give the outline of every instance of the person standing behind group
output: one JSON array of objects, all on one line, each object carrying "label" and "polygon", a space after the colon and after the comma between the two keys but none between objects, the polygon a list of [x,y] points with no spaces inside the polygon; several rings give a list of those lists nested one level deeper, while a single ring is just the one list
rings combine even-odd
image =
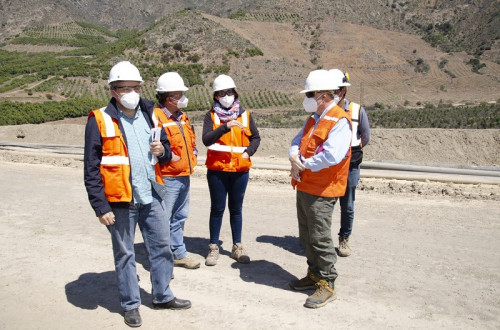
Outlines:
[{"label": "person standing behind group", "polygon": [[142,78],[137,68],[129,62],[124,61],[116,64],[110,71],[108,82],[112,98],[107,107],[92,111],[89,116],[85,131],[84,164],[84,180],[90,203],[101,223],[106,226],[111,235],[119,295],[125,323],[132,327],[139,327],[142,323],[139,311],[141,297],[136,268],[134,246],[135,229],[138,223],[149,250],[150,270],[152,286],[152,304],[154,309],[183,309],[191,307],[191,301],[176,298],[169,286],[173,268],[173,260],[170,245],[168,221],[164,212],[165,205],[162,200],[165,189],[158,165],[151,165],[155,155],[161,164],[171,159],[171,152],[168,141],[164,132],[160,135],[160,139],[151,141],[152,118],[154,103],[140,97]]},{"label": "person standing behind group", "polygon": [[296,202],[300,241],[305,247],[308,267],[307,274],[304,278],[290,281],[290,285],[292,289],[301,291],[316,288],[315,292],[307,298],[304,306],[310,308],[319,308],[336,298],[334,283],[338,275],[335,266],[337,258],[331,234],[331,221],[333,209],[338,197],[343,195],[346,187],[350,157],[351,125],[350,120],[345,112],[337,104],[339,100],[334,91],[339,88],[334,83],[331,74],[326,70],[313,70],[307,77],[304,90],[300,92],[306,94],[303,103],[304,109],[312,114],[292,141],[289,151],[289,157],[291,164],[292,187],[297,190],[296,197]]},{"label": "person standing behind group", "polygon": [[167,72],[160,76],[157,83],[156,95],[159,105],[154,110],[154,120],[157,127],[163,127],[167,135],[172,153],[172,161],[160,165],[161,172],[166,188],[165,202],[167,215],[170,225],[170,234],[171,248],[174,258],[174,266],[190,269],[200,268],[200,262],[192,259],[188,255],[184,241],[184,226],[188,217],[190,201],[190,176],[194,171],[197,161],[196,135],[187,115],[180,110],[187,107],[188,100],[184,94],[188,89],[180,75],[176,72]]},{"label": "person standing behind group", "polygon": [[242,209],[244,197],[249,177],[249,170],[252,164],[250,158],[258,149],[260,142],[259,132],[248,110],[244,109],[240,104],[233,79],[226,75],[219,75],[213,82],[214,104],[211,110],[207,112],[204,120],[202,140],[207,149],[206,165],[207,169],[207,178],[211,200],[211,206],[209,223],[210,235],[209,251],[205,263],[208,267],[216,265],[219,255],[219,238],[227,197],[230,216],[230,223],[232,234],[232,250],[231,257],[242,263],[249,263],[250,259],[241,242],[242,238]]},{"label": "person standing behind group", "polygon": [[334,76],[334,82],[340,87],[336,92],[340,100],[338,105],[343,108],[351,119],[352,123],[351,157],[348,180],[345,195],[340,197],[341,217],[339,235],[339,242],[338,255],[341,257],[348,257],[351,253],[351,249],[349,245],[349,238],[352,232],[354,216],[354,211],[355,191],[360,179],[360,166],[363,156],[363,148],[369,143],[370,137],[370,130],[368,117],[364,107],[356,103],[349,101],[346,97],[347,87],[352,85],[349,82],[349,75],[338,69],[333,69],[329,71]]}]

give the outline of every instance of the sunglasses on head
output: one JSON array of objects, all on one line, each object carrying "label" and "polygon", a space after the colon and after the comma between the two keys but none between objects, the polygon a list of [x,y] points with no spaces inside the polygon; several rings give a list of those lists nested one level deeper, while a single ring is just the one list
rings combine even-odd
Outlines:
[{"label": "sunglasses on head", "polygon": [[216,94],[218,97],[223,97],[227,95],[228,96],[232,96],[234,95],[234,91],[231,89],[227,90],[217,91]]}]

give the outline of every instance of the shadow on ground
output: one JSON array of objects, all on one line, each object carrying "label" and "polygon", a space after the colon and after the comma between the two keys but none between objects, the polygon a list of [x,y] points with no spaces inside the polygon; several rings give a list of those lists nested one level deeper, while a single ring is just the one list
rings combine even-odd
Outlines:
[{"label": "shadow on ground", "polygon": [[[83,274],[76,280],[67,284],[65,287],[65,291],[68,303],[69,302],[78,308],[92,310],[100,306],[113,313],[121,313],[122,311],[119,300],[118,289],[116,283],[116,276],[114,271],[107,271],[109,272],[97,273],[87,273]],[[141,301],[146,301],[151,300],[150,295],[141,288],[140,291],[141,297]]]},{"label": "shadow on ground", "polygon": [[300,256],[305,256],[305,250],[300,242],[298,237],[294,236],[289,236],[289,235],[281,237],[275,236],[266,235],[262,235],[258,237],[257,236],[256,241],[262,243],[269,243],[281,248],[285,249],[285,250]]},{"label": "shadow on ground", "polygon": [[[195,254],[199,255],[203,259],[207,256],[208,250],[208,246],[210,242],[208,238],[194,237],[188,237],[184,236],[184,242],[186,246],[187,251],[191,254]],[[230,256],[231,254],[232,245],[230,243],[225,249],[223,245],[224,241],[219,241],[219,254],[222,255]]]},{"label": "shadow on ground", "polygon": [[[68,302],[79,308],[92,310],[100,306],[108,310],[113,313],[121,313],[122,309],[120,305],[119,295],[116,280],[116,275],[115,270],[101,273],[87,273],[83,274],[76,280],[67,284],[65,288],[66,295]],[[149,272],[150,266],[147,252],[144,243],[138,243],[134,245],[136,257],[136,264],[141,264]],[[144,302],[151,301],[151,295],[140,287],[140,294],[143,306]],[[138,277],[139,281],[142,280]]]},{"label": "shadow on ground", "polygon": [[253,260],[248,264],[242,264],[235,262],[231,265],[232,268],[239,269],[241,279],[247,282],[251,282],[253,283],[286,290],[291,290],[289,286],[290,281],[298,278],[275,263],[265,260]]}]

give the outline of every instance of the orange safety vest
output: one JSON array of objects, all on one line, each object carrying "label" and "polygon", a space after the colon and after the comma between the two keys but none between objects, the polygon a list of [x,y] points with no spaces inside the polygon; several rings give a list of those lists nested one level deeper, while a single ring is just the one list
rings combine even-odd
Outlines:
[{"label": "orange safety vest", "polygon": [[[131,202],[133,197],[132,192],[132,187],[130,181],[130,175],[131,171],[129,157],[126,142],[119,128],[119,124],[118,120],[105,113],[105,107],[92,111],[88,117],[94,116],[96,120],[98,128],[100,132],[102,141],[102,156],[100,164],[101,179],[103,183],[105,196],[108,202]],[[160,173],[160,169],[157,162],[155,166],[156,177],[156,181],[163,184],[163,180]]]},{"label": "orange safety vest", "polygon": [[160,164],[160,169],[163,176],[173,177],[174,176],[187,176],[192,174],[197,163],[197,158],[194,154],[194,150],[196,147],[196,137],[187,115],[183,113],[179,121],[182,127],[182,130],[176,121],[167,117],[160,107],[156,107],[153,112],[153,121],[156,127],[163,127],[167,134],[168,139],[170,143],[170,147],[173,153],[181,157],[180,161],[174,162],[171,161],[164,164]]},{"label": "orange safety vest", "polygon": [[[301,182],[292,179],[292,186],[298,190],[317,196],[328,197],[337,197],[344,196],[346,188],[351,154],[348,150],[347,156],[339,163],[316,172],[312,172],[309,168],[301,172]],[[346,118],[351,121],[343,109],[338,106],[335,106],[329,110],[319,122],[314,130],[315,120],[311,116],[306,123],[300,145],[300,155],[306,159],[315,155],[319,152],[321,146],[328,138],[329,133],[341,118]]]},{"label": "orange safety vest", "polygon": [[[249,138],[252,134],[250,130],[250,115],[249,111],[244,111],[236,119],[243,124],[243,128],[236,126],[231,127],[231,130],[220,137],[218,141],[207,148],[207,156],[205,165],[208,169],[229,172],[241,172],[248,171],[252,165],[250,158],[246,159],[242,158],[242,156],[249,144]],[[219,116],[212,110],[210,111],[214,130],[221,126],[221,122]]]}]

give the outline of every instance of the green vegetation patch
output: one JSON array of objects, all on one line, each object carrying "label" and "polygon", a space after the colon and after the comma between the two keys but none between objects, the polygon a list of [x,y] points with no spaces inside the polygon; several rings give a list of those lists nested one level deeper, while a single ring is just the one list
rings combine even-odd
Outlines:
[{"label": "green vegetation patch", "polygon": [[100,101],[92,99],[79,99],[77,100],[69,100],[62,102],[48,101],[41,103],[34,103],[12,102],[8,101],[0,102],[1,115],[0,116],[0,126],[7,125],[36,124],[68,118],[74,118],[88,115],[93,110],[106,105]]},{"label": "green vegetation patch", "polygon": [[481,129],[500,128],[500,104],[485,104],[470,107],[464,106],[456,107],[449,105],[441,105],[437,107],[430,104],[424,108],[418,109],[406,109],[388,110],[376,109],[367,111],[371,127],[386,128],[428,128],[471,129]]}]

